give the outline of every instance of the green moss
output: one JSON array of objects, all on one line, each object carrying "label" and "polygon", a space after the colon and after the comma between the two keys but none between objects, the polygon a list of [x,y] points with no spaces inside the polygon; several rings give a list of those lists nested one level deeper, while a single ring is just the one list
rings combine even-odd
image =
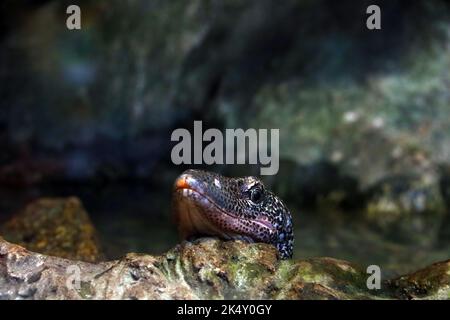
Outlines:
[{"label": "green moss", "polygon": [[261,281],[268,275],[268,270],[263,266],[261,264],[241,261],[235,262],[228,262],[227,268],[229,272],[232,283],[239,289],[250,288],[256,284],[256,282]]},{"label": "green moss", "polygon": [[326,284],[331,280],[328,275],[323,273],[322,270],[319,270],[311,265],[312,264],[306,263],[308,264],[301,264],[297,270],[297,275],[302,281],[307,282]]},{"label": "green moss", "polygon": [[279,265],[277,270],[276,277],[280,282],[285,283],[287,282],[295,276],[297,270],[296,269],[295,265],[291,261],[283,260]]},{"label": "green moss", "polygon": [[91,286],[90,282],[81,281],[80,285],[80,289],[78,291],[79,295],[84,299],[91,299],[93,295],[93,290]]}]

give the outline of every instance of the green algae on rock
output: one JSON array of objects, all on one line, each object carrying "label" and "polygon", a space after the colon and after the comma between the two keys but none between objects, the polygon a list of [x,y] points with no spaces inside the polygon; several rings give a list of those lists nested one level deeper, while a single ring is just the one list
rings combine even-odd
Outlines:
[{"label": "green algae on rock", "polygon": [[86,211],[78,198],[74,197],[68,198],[45,198],[35,201],[30,204],[19,214],[15,215],[0,228],[0,234],[7,240],[23,246],[32,251],[48,255],[52,255],[60,257],[91,262],[98,261],[102,256],[95,229]]}]

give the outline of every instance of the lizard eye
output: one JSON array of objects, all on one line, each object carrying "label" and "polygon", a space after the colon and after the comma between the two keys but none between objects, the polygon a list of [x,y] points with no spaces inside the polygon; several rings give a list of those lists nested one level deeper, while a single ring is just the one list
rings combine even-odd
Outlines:
[{"label": "lizard eye", "polygon": [[255,189],[250,190],[250,200],[254,203],[259,203],[262,199],[263,197],[262,190],[258,188],[253,188]]}]

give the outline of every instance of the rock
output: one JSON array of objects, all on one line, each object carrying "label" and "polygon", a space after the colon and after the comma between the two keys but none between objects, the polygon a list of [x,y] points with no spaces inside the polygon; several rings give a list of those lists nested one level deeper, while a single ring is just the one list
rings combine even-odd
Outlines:
[{"label": "rock", "polygon": [[25,247],[30,250],[44,254],[66,258],[91,262],[98,261],[102,256],[99,246],[95,229],[90,220],[79,199],[74,197],[68,198],[43,198],[31,203],[20,213],[14,216],[2,226],[0,228],[0,234],[6,239]]},{"label": "rock", "polygon": [[[118,260],[95,264],[38,254],[0,239],[0,299],[240,299],[360,299],[449,298],[449,279],[450,261],[439,263],[410,275],[382,283],[381,290],[369,290],[366,286],[367,274],[360,268],[348,262],[330,258],[317,258],[305,260],[278,260],[275,248],[269,245],[255,243],[251,244],[240,241],[223,242],[216,239],[201,239],[192,243],[184,242],[161,256],[155,256],[131,253]],[[411,283],[418,283],[420,287],[432,283],[432,288],[413,296],[403,293],[410,292]]]},{"label": "rock", "polygon": [[411,274],[403,276],[389,282],[391,286],[395,289],[395,294],[398,298],[415,299],[450,299],[450,260],[447,261],[436,263],[428,267]]}]

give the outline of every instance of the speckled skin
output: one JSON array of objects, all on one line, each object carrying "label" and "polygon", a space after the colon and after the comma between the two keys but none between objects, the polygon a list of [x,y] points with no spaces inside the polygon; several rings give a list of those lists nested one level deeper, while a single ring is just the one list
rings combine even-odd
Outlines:
[{"label": "speckled skin", "polygon": [[241,239],[252,242],[262,242],[272,244],[276,246],[282,259],[292,258],[294,240],[291,215],[285,204],[275,195],[267,189],[259,179],[251,176],[235,178],[225,177],[215,173],[198,170],[188,170],[178,177],[174,185],[173,205],[175,218],[181,237],[185,239],[204,235],[217,236],[226,239]]}]

